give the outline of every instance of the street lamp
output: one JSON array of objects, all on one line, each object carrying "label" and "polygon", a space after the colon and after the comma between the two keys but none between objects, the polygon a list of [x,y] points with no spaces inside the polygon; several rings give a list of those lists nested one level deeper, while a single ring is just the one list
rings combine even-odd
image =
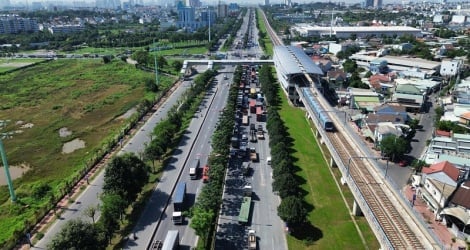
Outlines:
[{"label": "street lamp", "polygon": [[156,46],[155,45],[155,37],[153,40],[153,44],[155,47],[154,61],[155,71],[155,83],[157,86],[157,88],[159,84],[158,81],[158,73],[157,56],[157,52],[158,50]]},{"label": "street lamp", "polygon": [[9,170],[9,166],[7,160],[6,155],[3,144],[2,140],[0,138],[0,153],[5,171],[6,179],[7,181],[10,194],[10,199],[11,197],[12,202],[16,202],[16,196],[14,190],[13,185],[10,174]]}]

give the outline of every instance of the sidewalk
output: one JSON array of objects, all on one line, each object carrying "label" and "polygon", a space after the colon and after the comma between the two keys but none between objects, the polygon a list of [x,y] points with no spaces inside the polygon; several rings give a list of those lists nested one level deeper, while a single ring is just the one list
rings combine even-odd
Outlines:
[{"label": "sidewalk", "polygon": [[[421,215],[423,220],[429,224],[428,228],[432,230],[432,231],[440,240],[444,245],[444,249],[453,250],[459,249],[459,247],[463,247],[463,249],[466,249],[466,243],[463,241],[456,238],[447,228],[447,227],[440,222],[435,220],[435,216],[433,212],[428,209],[427,205],[423,199],[417,193],[413,208],[417,213]],[[412,189],[410,185],[406,185],[404,189],[404,193],[407,199],[411,202],[416,191]],[[455,238],[455,242],[451,241]]]}]

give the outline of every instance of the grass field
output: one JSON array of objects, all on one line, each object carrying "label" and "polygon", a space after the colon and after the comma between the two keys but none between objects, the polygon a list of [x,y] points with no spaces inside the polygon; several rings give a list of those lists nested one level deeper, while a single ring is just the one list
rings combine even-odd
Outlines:
[{"label": "grass field", "polygon": [[[305,117],[305,112],[298,108],[289,106],[285,97],[284,93],[280,93],[283,100],[282,106],[280,114],[286,125],[289,129],[289,133],[294,141],[294,158],[298,160],[295,165],[301,169],[297,174],[304,180],[302,187],[306,194],[304,198],[312,209],[309,212],[308,219],[312,228],[306,228],[300,232],[293,232],[288,238],[288,243],[289,249],[377,249],[380,247],[364,218],[357,218],[358,227],[360,228],[366,240],[366,247],[363,243],[340,193],[328,166],[319,148],[311,131],[311,126]],[[352,197],[347,188],[342,188],[350,202]]]},{"label": "grass field", "polygon": [[[22,133],[15,134],[11,139],[4,140],[9,165],[26,164],[32,169],[22,177],[14,181],[15,188],[19,203],[13,204],[9,201],[8,192],[5,186],[0,187],[0,246],[17,231],[28,225],[34,224],[35,219],[44,208],[60,195],[67,182],[71,183],[74,176],[76,177],[89,159],[97,156],[103,145],[108,143],[110,138],[120,132],[127,121],[118,117],[145,99],[153,99],[154,95],[145,91],[145,82],[154,77],[153,73],[137,70],[134,66],[117,59],[105,65],[102,60],[80,60],[66,59],[53,61],[4,75],[0,75],[0,120],[10,120],[4,131],[22,130]],[[86,147],[69,154],[62,154],[62,144],[78,137],[86,142]],[[53,190],[42,197],[35,197],[36,192],[47,183]],[[161,75],[159,84],[167,86],[173,83],[174,79]],[[58,131],[65,126],[73,134],[66,137],[60,137]],[[32,128],[20,128],[17,121],[34,124]]]},{"label": "grass field", "polygon": [[[261,40],[263,40],[266,47],[264,51],[264,53],[272,57],[273,55],[273,46],[270,39],[268,35],[265,36],[267,37]],[[264,22],[262,18],[262,15],[261,10],[258,10],[257,14],[258,20],[258,26],[262,32],[266,33],[266,27]]]}]

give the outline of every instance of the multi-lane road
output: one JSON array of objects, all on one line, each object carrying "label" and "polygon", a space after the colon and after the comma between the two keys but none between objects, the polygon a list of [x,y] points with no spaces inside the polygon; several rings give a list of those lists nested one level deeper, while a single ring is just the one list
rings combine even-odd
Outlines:
[{"label": "multi-lane road", "polygon": [[[97,207],[100,203],[99,195],[102,193],[102,189],[104,176],[104,171],[101,171],[90,183],[79,197],[69,206],[65,210],[60,216],[60,219],[50,226],[43,238],[34,245],[34,248],[39,249],[47,249],[47,245],[51,242],[52,238],[59,232],[64,224],[73,219],[78,219],[87,220],[91,222],[91,218],[83,214],[83,211],[88,207],[92,206]],[[146,143],[150,142],[150,134],[156,124],[166,117],[167,113],[171,107],[175,105],[180,97],[190,85],[190,82],[183,82],[170,96],[163,104],[156,113],[152,114],[151,116],[141,128],[133,137],[129,139],[127,143],[123,145],[121,152],[131,152],[139,155],[143,150]]]}]

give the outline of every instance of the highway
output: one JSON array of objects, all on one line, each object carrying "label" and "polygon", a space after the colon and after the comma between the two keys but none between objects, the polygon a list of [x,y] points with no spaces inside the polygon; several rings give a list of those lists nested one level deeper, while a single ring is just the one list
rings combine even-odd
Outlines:
[{"label": "highway", "polygon": [[[270,155],[269,142],[265,122],[257,122],[255,114],[250,114],[249,124],[254,123],[257,128],[260,124],[264,129],[266,139],[255,142],[249,142],[248,147],[254,147],[258,153],[259,162],[251,162],[247,159],[240,159],[236,157],[231,158],[226,174],[226,179],[223,196],[223,203],[219,215],[215,243],[215,249],[246,249],[248,244],[247,239],[247,233],[249,229],[255,229],[257,238],[258,249],[271,249],[278,250],[287,249],[287,245],[284,228],[284,224],[277,214],[277,208],[280,203],[279,197],[273,193],[272,186],[272,170],[270,166],[266,164],[266,159]],[[246,226],[238,224],[238,217],[243,197],[243,187],[247,185],[251,185],[253,190],[252,201],[252,207],[249,218],[249,222]],[[248,13],[244,18],[240,33],[245,34],[249,28],[255,41],[258,36],[258,31],[255,24],[248,25]],[[249,48],[251,54],[261,55],[263,51],[256,45]],[[248,176],[244,175],[242,169],[242,165],[249,163],[252,170]],[[249,126],[240,126],[240,133],[250,135],[250,130]],[[255,87],[254,83],[251,87]]]},{"label": "highway", "polygon": [[[195,180],[190,180],[189,175],[189,166],[185,165],[186,162],[191,162],[195,159],[200,158],[200,168],[206,164],[208,156],[211,151],[211,137],[214,131],[219,118],[220,111],[225,107],[229,92],[229,88],[224,82],[231,81],[232,75],[227,74],[228,80],[223,80],[223,75],[219,74],[213,83],[201,106],[202,113],[202,117],[198,113],[186,131],[185,137],[176,150],[177,154],[173,156],[171,161],[176,173],[182,169],[180,177],[176,175],[178,182],[186,182],[186,188],[187,192],[185,200],[185,204],[186,210],[193,205],[203,185],[200,176]],[[181,225],[174,225],[171,219],[173,208],[171,202],[163,212],[157,230],[153,239],[163,241],[168,230],[178,230],[180,234],[180,246],[183,248],[188,248],[196,246],[197,240],[194,230],[189,227],[190,222],[187,217]],[[169,179],[174,180],[166,170],[163,179]],[[169,188],[168,182],[166,188],[163,182],[161,189]],[[140,220],[145,220],[144,215]]]},{"label": "highway", "polygon": [[[91,222],[91,218],[83,214],[84,209],[91,206],[97,207],[100,203],[99,196],[102,192],[103,181],[104,177],[104,171],[101,171],[90,183],[76,200],[73,204],[69,205],[61,215],[59,219],[52,224],[45,233],[43,238],[34,245],[33,249],[47,249],[47,245],[60,230],[65,223],[70,220],[80,218],[83,220]],[[139,131],[123,145],[122,152],[132,152],[138,155],[143,149],[143,145],[151,140],[150,139],[149,134],[160,120],[166,117],[167,112],[172,106],[176,104],[179,98],[190,85],[189,82],[183,82],[170,96],[163,104],[156,113],[152,114]],[[98,216],[95,216],[96,221]]]}]

